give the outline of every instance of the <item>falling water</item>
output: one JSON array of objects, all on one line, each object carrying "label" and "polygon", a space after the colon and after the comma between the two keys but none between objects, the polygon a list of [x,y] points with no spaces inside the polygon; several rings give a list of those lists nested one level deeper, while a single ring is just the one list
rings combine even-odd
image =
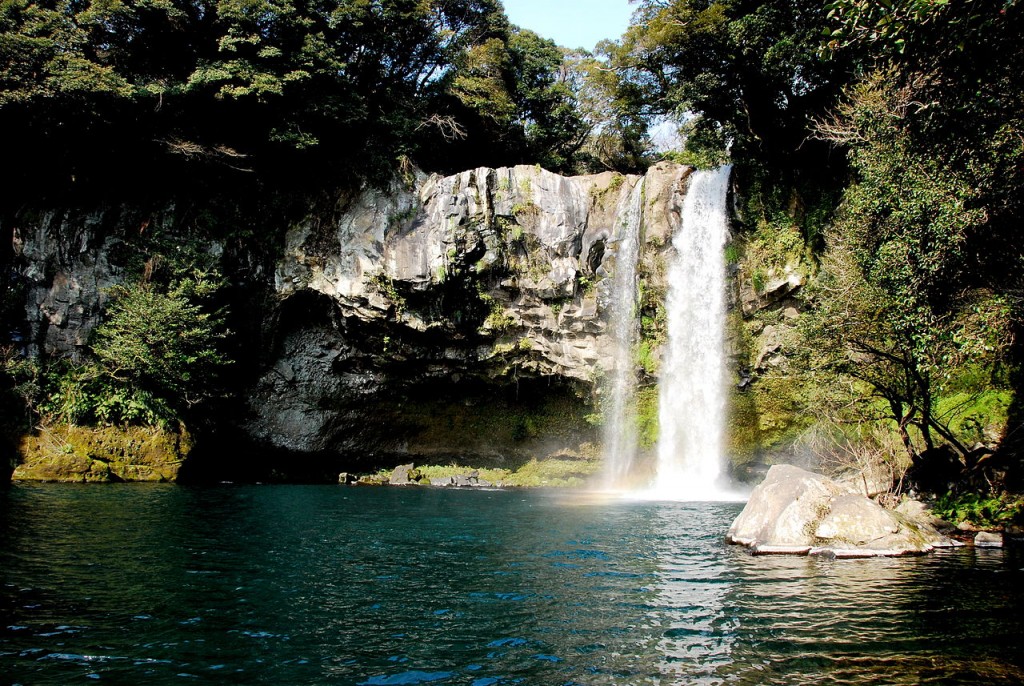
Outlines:
[{"label": "falling water", "polygon": [[726,201],[730,167],[694,173],[683,205],[682,225],[673,238],[674,258],[669,270],[667,299],[668,333],[659,388],[659,431],[657,473],[653,489],[659,496],[681,500],[715,500],[732,499],[722,484],[723,434],[725,413],[724,319],[725,315],[725,267],[723,250],[727,235]]},{"label": "falling water", "polygon": [[610,373],[604,423],[604,484],[607,489],[623,489],[636,455],[637,443],[633,403],[636,379],[631,352],[637,335],[637,270],[643,209],[643,179],[629,193],[623,192],[616,213],[615,257],[610,296],[610,314],[609,327],[612,340],[614,365]]}]

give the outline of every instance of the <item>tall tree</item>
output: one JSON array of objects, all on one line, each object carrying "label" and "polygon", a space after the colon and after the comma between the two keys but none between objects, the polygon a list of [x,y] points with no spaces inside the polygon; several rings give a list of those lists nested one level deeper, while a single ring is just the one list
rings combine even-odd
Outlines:
[{"label": "tall tree", "polygon": [[[846,91],[843,104],[829,117],[818,119],[818,136],[848,151],[853,173],[832,234],[824,272],[826,280],[859,284],[857,290],[875,294],[865,300],[874,330],[864,328],[858,310],[841,304],[850,298],[842,289],[823,289],[818,295],[818,314],[832,323],[823,331],[857,368],[847,367],[846,372],[864,379],[889,400],[899,427],[917,426],[925,447],[932,446],[932,429],[963,453],[967,448],[935,416],[935,403],[964,366],[991,372],[1006,362],[1021,322],[1024,252],[1019,241],[1024,153],[1023,60],[1018,48],[1024,36],[1024,18],[1017,3],[904,0],[883,4],[842,1],[831,4],[830,47],[857,53],[865,75]],[[905,432],[903,437],[912,453],[916,449]]]},{"label": "tall tree", "polygon": [[[449,168],[493,164],[537,163],[556,171],[566,172],[575,170],[579,151],[590,132],[568,72],[564,50],[531,31],[508,24],[491,38],[468,49],[445,80],[449,96],[449,115],[460,124],[461,153],[449,161]],[[481,149],[487,150],[482,158]]]}]

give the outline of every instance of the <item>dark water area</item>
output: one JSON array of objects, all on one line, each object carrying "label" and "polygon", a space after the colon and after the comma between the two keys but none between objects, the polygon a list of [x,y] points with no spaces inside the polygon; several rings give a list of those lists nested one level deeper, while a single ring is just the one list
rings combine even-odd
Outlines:
[{"label": "dark water area", "polygon": [[298,486],[14,485],[0,492],[0,682],[7,684],[502,684],[981,684],[1024,683],[1024,558],[1017,550],[960,550],[916,558],[836,561],[788,557],[755,558],[721,540],[739,505],[600,501],[561,493]]}]

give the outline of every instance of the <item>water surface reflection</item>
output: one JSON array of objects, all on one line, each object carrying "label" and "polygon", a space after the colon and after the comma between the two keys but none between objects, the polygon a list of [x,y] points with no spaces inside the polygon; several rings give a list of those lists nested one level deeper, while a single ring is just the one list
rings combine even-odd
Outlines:
[{"label": "water surface reflection", "polygon": [[721,542],[723,533],[741,505],[578,500],[551,493],[290,487],[58,486],[14,486],[0,494],[0,682],[25,684],[116,683],[420,684],[589,684],[1022,683],[1023,565],[1017,551],[956,551],[914,559],[833,561],[782,557],[754,558]]}]

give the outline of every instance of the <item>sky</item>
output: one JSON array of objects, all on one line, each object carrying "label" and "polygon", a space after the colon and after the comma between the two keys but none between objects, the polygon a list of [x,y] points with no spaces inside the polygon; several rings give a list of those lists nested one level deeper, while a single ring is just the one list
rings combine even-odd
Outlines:
[{"label": "sky", "polygon": [[502,0],[506,13],[512,23],[535,32],[543,37],[551,39],[563,47],[592,49],[602,39],[618,39],[627,29],[633,9],[628,0]]}]

